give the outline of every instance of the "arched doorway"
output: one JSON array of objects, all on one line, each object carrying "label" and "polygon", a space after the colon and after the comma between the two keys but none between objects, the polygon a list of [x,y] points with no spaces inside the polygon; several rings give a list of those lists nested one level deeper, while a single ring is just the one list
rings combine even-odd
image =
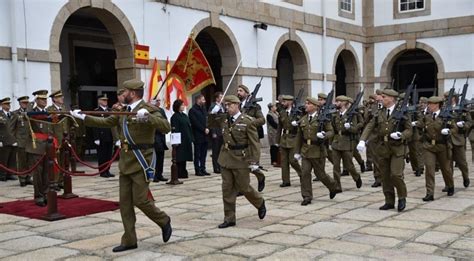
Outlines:
[{"label": "arched doorway", "polygon": [[[200,92],[206,97],[206,105],[209,106],[214,100],[214,92],[221,91],[223,92],[230,80],[233,72],[238,63],[236,47],[231,39],[232,37],[227,34],[223,29],[215,27],[207,26],[198,33],[195,39],[197,43],[198,43],[210,65],[213,72],[216,83],[216,85],[212,85],[205,88]],[[237,75],[233,80],[231,86],[226,94],[235,94],[237,83],[240,82]]]},{"label": "arched doorway", "polygon": [[276,59],[277,78],[276,79],[276,92],[277,96],[281,94],[296,95],[300,89],[304,89],[304,98],[308,93],[310,84],[308,63],[306,57],[304,50],[298,42],[290,40],[286,40],[280,47]]},{"label": "arched doorway", "polygon": [[336,95],[346,95],[352,97],[356,96],[360,89],[360,85],[359,70],[357,64],[356,59],[354,55],[351,51],[347,50],[342,50],[338,56],[336,62],[335,70],[336,78],[335,89]]},{"label": "arched doorway", "polygon": [[401,53],[395,58],[391,71],[391,76],[393,87],[396,91],[402,92],[405,90],[412,80],[415,73],[416,73],[416,89],[418,93],[418,97],[424,96],[427,97],[438,94],[438,82],[437,77],[438,71],[438,67],[435,60],[432,55],[425,51],[420,49],[414,49],[412,50],[408,50]]}]

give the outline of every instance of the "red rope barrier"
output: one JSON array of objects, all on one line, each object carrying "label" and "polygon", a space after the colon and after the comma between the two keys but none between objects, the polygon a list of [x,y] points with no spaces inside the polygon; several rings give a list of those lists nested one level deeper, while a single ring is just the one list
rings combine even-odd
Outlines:
[{"label": "red rope barrier", "polygon": [[0,165],[0,169],[1,169],[15,175],[19,176],[23,176],[27,175],[36,169],[39,165],[44,159],[46,155],[44,153],[42,156],[31,168],[24,171],[17,171],[9,168],[1,164]]},{"label": "red rope barrier", "polygon": [[111,166],[118,156],[120,151],[120,149],[117,149],[111,160],[101,165],[101,167],[103,167],[105,168],[101,171],[94,173],[75,173],[65,169],[60,166],[56,160],[54,162],[55,166],[62,172],[67,175],[74,176],[96,176],[106,171]]},{"label": "red rope barrier", "polygon": [[[108,162],[106,162],[98,166],[94,166],[84,161],[79,157],[74,149],[70,143],[67,143],[73,156],[77,161],[78,162],[90,168],[96,169],[100,169],[106,166],[110,163]],[[114,161],[117,157],[120,151],[120,149],[116,149],[115,153],[112,158],[112,161]]]}]

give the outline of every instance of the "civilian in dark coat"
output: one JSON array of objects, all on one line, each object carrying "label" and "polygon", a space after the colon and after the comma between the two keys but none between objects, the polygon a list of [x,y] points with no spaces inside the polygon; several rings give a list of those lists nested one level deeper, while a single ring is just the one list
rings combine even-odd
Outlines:
[{"label": "civilian in dark coat", "polygon": [[[97,150],[98,164],[100,166],[105,163],[111,160],[112,156],[113,147],[113,143],[114,139],[113,140],[112,130],[109,128],[93,128],[93,132],[94,142],[97,146]],[[106,112],[111,110],[107,106],[108,100],[107,96],[104,94],[98,96],[98,108],[95,109],[95,111],[102,111]],[[114,177],[114,175],[109,172],[110,167],[106,169],[103,167],[98,169],[101,173],[100,176],[105,178]],[[103,117],[107,117],[109,116],[99,115]]]},{"label": "civilian in dark coat", "polygon": [[221,169],[219,163],[218,165],[218,160],[221,147],[223,143],[222,122],[218,119],[221,115],[225,113],[225,112],[221,103],[223,96],[223,92],[216,92],[214,95],[214,101],[209,108],[208,121],[207,125],[210,131],[211,138],[212,156],[213,172],[217,174],[221,173]]},{"label": "civilian in dark coat", "polygon": [[[163,172],[164,160],[165,150],[169,150],[166,144],[166,139],[165,134],[161,133],[160,131],[156,130],[155,134],[154,147],[156,155],[155,174],[153,181],[154,182],[164,181],[168,181],[169,180],[163,177]],[[157,98],[152,105],[156,106],[157,107],[159,112],[163,117],[164,119],[168,120],[165,111],[160,107],[161,105],[161,99]]]},{"label": "civilian in dark coat", "polygon": [[184,105],[182,100],[178,99],[173,104],[173,109],[174,113],[171,118],[171,125],[172,133],[181,133],[181,144],[177,145],[176,150],[176,162],[178,169],[178,178],[188,178],[188,173],[186,169],[186,161],[193,161],[192,148],[193,137],[191,129],[191,124],[188,117],[184,112]]},{"label": "civilian in dark coat", "polygon": [[195,172],[197,176],[211,175],[206,171],[206,164],[207,148],[208,144],[207,139],[207,135],[209,134],[209,130],[207,127],[207,112],[205,106],[205,97],[201,94],[195,98],[195,103],[189,112],[189,116],[193,133],[194,141],[194,162]]}]

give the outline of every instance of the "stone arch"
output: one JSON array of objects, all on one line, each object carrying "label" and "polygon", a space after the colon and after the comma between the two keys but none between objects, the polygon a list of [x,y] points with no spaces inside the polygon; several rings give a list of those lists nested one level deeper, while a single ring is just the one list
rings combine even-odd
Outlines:
[{"label": "stone arch", "polygon": [[[305,91],[304,92],[305,95],[311,95],[311,66],[309,53],[304,42],[294,31],[290,31],[280,37],[276,43],[274,51],[272,58],[272,68],[277,68],[277,64],[278,56],[280,49],[285,45],[288,49],[292,58],[294,69],[293,79],[294,81],[294,92],[297,93],[302,87]],[[277,93],[277,87],[276,78],[274,78],[273,83],[273,93]]]},{"label": "stone arch", "polygon": [[445,69],[443,61],[441,57],[437,51],[432,47],[424,43],[418,42],[413,43],[407,42],[398,46],[388,53],[382,64],[380,71],[380,82],[382,85],[391,84],[391,72],[394,64],[398,57],[406,51],[410,50],[419,49],[425,51],[431,55],[435,61],[438,69],[438,73],[437,77],[438,83],[438,89],[443,92],[444,88],[444,77]]},{"label": "stone arch", "polygon": [[53,23],[50,36],[50,55],[56,58],[57,63],[51,63],[50,67],[51,77],[51,83],[52,89],[60,89],[61,82],[60,77],[60,70],[61,54],[59,49],[61,32],[68,18],[75,12],[82,8],[89,8],[104,25],[112,36],[112,40],[115,47],[117,57],[115,61],[115,66],[117,70],[117,80],[118,86],[121,86],[122,82],[131,78],[138,78],[141,76],[135,68],[134,62],[133,51],[135,40],[135,33],[132,25],[125,15],[111,0],[97,1],[70,0],[59,11]]},{"label": "stone arch", "polygon": [[358,93],[360,87],[360,83],[362,82],[360,61],[354,48],[350,45],[349,41],[346,41],[338,47],[335,53],[333,60],[332,74],[336,76],[336,80],[338,77],[336,68],[339,57],[341,58],[344,64],[344,68],[346,72],[346,76],[344,80],[345,87],[344,94],[353,97]]},{"label": "stone arch", "polygon": [[360,70],[361,66],[360,60],[355,50],[351,44],[347,41],[346,41],[338,47],[336,51],[333,59],[333,63],[332,74],[335,74],[336,68],[335,66],[338,58],[340,54],[344,51],[347,51],[351,53],[354,59],[355,63],[356,75],[358,76],[358,80],[360,80],[361,76]]}]

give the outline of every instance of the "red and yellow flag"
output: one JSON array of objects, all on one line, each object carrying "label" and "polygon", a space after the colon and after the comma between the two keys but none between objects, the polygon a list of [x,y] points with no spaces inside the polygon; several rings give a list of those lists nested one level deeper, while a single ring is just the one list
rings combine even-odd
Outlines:
[{"label": "red and yellow flag", "polygon": [[[171,92],[173,91],[172,80],[170,79],[168,79],[165,84],[166,84],[165,103],[165,107],[168,111],[170,109],[171,105]],[[169,74],[171,67],[169,61],[169,57],[167,57],[166,64],[166,75],[165,79],[166,79],[168,74]]]},{"label": "red and yellow flag", "polygon": [[155,57],[154,62],[152,72],[150,80],[148,87],[149,88],[149,92],[148,101],[149,101],[158,94],[158,92],[157,94],[159,88],[158,83],[162,81],[161,73],[160,72],[160,65]]},{"label": "red and yellow flag", "polygon": [[135,50],[134,55],[135,59],[135,63],[138,64],[148,65],[149,63],[149,46],[135,44]]},{"label": "red and yellow flag", "polygon": [[210,84],[215,84],[215,80],[209,64],[204,54],[195,40],[189,37],[181,51],[170,72],[169,78],[177,78],[181,82],[183,89],[183,96],[195,93]]}]

